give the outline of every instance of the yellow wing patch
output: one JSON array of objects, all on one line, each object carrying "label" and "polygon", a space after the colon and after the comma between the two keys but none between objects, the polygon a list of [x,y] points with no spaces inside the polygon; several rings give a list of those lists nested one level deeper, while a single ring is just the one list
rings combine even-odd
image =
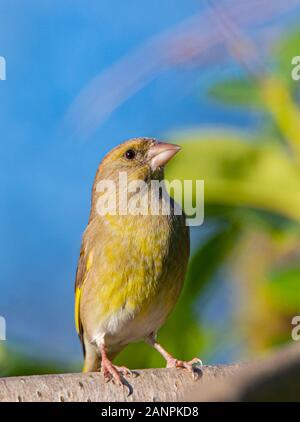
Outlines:
[{"label": "yellow wing patch", "polygon": [[81,330],[80,327],[80,302],[82,290],[85,281],[87,277],[88,273],[92,266],[93,260],[93,250],[88,256],[86,263],[85,273],[83,281],[80,287],[77,287],[75,293],[75,310],[74,308],[75,314],[75,324],[78,335],[80,335]]},{"label": "yellow wing patch", "polygon": [[80,332],[80,322],[79,314],[80,302],[81,292],[81,288],[76,288],[75,297],[75,322],[76,330],[79,336]]}]

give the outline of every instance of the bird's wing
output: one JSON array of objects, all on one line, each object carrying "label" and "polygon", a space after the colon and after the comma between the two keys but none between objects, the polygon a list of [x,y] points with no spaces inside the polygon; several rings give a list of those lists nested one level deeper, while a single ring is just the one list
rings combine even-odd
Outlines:
[{"label": "bird's wing", "polygon": [[77,332],[82,341],[83,329],[80,317],[80,303],[82,291],[83,286],[88,274],[90,269],[92,265],[92,261],[93,253],[89,249],[85,243],[85,241],[83,241],[81,248],[78,264],[76,275],[75,288],[75,323]]}]

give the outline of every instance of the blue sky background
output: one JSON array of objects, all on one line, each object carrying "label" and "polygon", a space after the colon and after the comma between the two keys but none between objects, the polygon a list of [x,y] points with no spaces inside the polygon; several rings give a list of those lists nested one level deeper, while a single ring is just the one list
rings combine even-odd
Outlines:
[{"label": "blue sky background", "polygon": [[228,72],[238,72],[229,61],[218,65],[213,72],[196,69],[184,69],[170,70],[157,78],[113,113],[89,139],[78,139],[60,134],[58,128],[70,104],[89,80],[149,37],[201,10],[199,0],[173,1],[168,0],[150,1],[132,0],[128,2],[118,0],[102,1],[13,0],[7,1],[0,0],[0,54],[7,59],[7,81],[0,81],[1,196],[0,217],[1,226],[0,253],[1,278],[0,313],[7,319],[7,336],[9,342],[32,351],[43,350],[43,355],[63,359],[74,359],[80,356],[80,348],[73,324],[73,294],[74,278],[82,233],[88,218],[91,186],[96,169],[104,153],[117,143],[129,137],[142,136],[166,137],[168,132],[203,124],[233,121],[242,125],[252,124],[252,117],[241,112],[233,115],[206,100],[201,93],[207,84]]}]

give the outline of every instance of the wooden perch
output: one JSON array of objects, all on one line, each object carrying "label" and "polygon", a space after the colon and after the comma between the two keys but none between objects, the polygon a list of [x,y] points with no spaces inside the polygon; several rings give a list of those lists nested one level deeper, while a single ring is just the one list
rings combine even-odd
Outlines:
[{"label": "wooden perch", "polygon": [[127,378],[133,388],[133,393],[129,396],[126,390],[111,382],[105,383],[101,373],[48,375],[39,376],[0,378],[0,401],[58,401],[62,402],[73,401],[87,401],[106,402],[123,401],[128,402],[145,401],[149,402],[170,401],[174,402],[183,401],[230,401],[289,400],[300,400],[300,345],[296,344],[279,352],[273,357],[259,363],[238,365],[210,366],[203,366],[203,374],[198,381],[193,381],[191,375],[184,370],[166,369],[151,369],[137,371],[138,376],[132,376]]}]

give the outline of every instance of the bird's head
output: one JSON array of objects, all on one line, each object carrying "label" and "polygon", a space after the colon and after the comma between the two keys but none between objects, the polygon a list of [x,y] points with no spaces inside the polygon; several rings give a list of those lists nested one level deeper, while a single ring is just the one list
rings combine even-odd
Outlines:
[{"label": "bird's head", "polygon": [[115,179],[121,171],[127,173],[128,180],[140,180],[149,181],[153,179],[163,179],[163,168],[169,161],[181,148],[177,145],[168,143],[160,142],[152,138],[135,138],[127,141],[118,146],[108,153],[103,160],[99,168],[99,175],[101,179]]}]

